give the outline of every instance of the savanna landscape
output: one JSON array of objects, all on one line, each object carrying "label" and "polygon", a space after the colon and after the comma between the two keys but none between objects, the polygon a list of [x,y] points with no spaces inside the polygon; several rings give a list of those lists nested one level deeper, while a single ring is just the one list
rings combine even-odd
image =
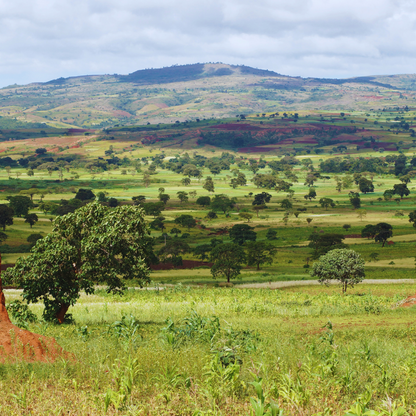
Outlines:
[{"label": "savanna landscape", "polygon": [[[0,89],[0,244],[3,289],[10,325],[0,304],[0,341],[0,414],[15,415],[329,415],[416,415],[416,292],[415,259],[416,231],[416,76],[410,75],[331,80],[282,76],[273,72],[221,64],[198,64],[135,72],[125,76],[78,77]],[[34,348],[25,330],[44,337]]]}]

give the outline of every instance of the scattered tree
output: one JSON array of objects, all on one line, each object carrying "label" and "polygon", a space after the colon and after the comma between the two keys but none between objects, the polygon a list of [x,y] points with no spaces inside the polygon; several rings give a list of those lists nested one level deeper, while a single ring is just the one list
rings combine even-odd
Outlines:
[{"label": "scattered tree", "polygon": [[249,225],[245,224],[235,224],[230,230],[229,232],[230,238],[236,244],[242,245],[247,241],[255,241],[257,237],[257,234],[253,231],[255,227],[250,227]]},{"label": "scattered tree", "polygon": [[196,225],[197,224],[195,218],[188,214],[182,214],[174,220],[174,223],[187,228],[189,232],[190,230],[190,228],[194,228]]},{"label": "scattered tree", "polygon": [[358,283],[362,282],[365,276],[364,265],[364,261],[359,254],[353,250],[345,249],[334,249],[319,258],[319,261],[314,263],[310,272],[310,276],[317,278],[321,284],[327,284],[333,280],[337,280],[341,285],[343,294],[347,291],[348,286],[353,287]]},{"label": "scattered tree", "polygon": [[277,252],[277,248],[270,244],[271,243],[250,241],[245,243],[247,250],[247,261],[248,265],[256,265],[258,271],[260,269],[260,265],[267,263],[272,265],[273,259]]},{"label": "scattered tree", "polygon": [[14,211],[12,208],[7,205],[3,204],[0,204],[0,226],[4,227],[3,228],[3,232],[4,230],[5,232],[6,226],[13,225],[13,221]]},{"label": "scattered tree", "polygon": [[219,276],[224,276],[229,283],[231,279],[237,278],[240,274],[242,266],[246,259],[244,249],[240,245],[232,243],[225,243],[216,245],[212,250],[210,257],[212,262],[214,263],[211,269],[211,273],[215,279]]},{"label": "scattered tree", "polygon": [[38,222],[38,216],[34,213],[30,213],[25,216],[25,223],[28,223],[30,226],[31,229],[35,223]]}]

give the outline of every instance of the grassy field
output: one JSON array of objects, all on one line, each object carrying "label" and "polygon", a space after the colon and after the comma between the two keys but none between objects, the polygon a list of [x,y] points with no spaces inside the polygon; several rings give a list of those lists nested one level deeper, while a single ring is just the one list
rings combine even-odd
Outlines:
[{"label": "grassy field", "polygon": [[[108,295],[102,290],[91,296],[83,296],[71,312],[76,322],[70,325],[52,326],[44,323],[30,324],[30,330],[55,337],[64,349],[74,354],[74,361],[59,360],[51,365],[12,363],[2,365],[0,408],[3,414],[176,415],[252,415],[261,401],[254,388],[260,385],[264,396],[264,404],[275,403],[285,415],[343,415],[357,402],[384,415],[396,407],[403,407],[413,416],[416,397],[415,372],[415,309],[398,307],[404,298],[416,292],[416,285],[370,285],[361,284],[343,296],[337,288],[305,287],[276,290],[223,289],[195,288],[179,285],[167,290],[128,291],[123,297]],[[16,291],[6,291],[8,302],[20,296]],[[42,306],[34,305],[30,308],[40,317]]]},{"label": "grassy field", "polygon": [[[416,209],[413,161],[415,145],[411,129],[416,110],[393,109],[349,112],[345,118],[331,111],[299,111],[297,122],[248,114],[238,125],[279,130],[275,144],[267,144],[266,150],[245,152],[218,146],[197,144],[203,133],[223,131],[216,124],[238,124],[232,119],[177,124],[174,128],[162,124],[157,132],[118,128],[82,134],[0,142],[0,204],[9,204],[8,197],[24,194],[30,189],[37,188],[30,213],[36,213],[39,219],[32,229],[23,217],[14,217],[13,224],[6,226],[7,239],[0,245],[3,263],[11,264],[29,252],[18,252],[32,233],[44,236],[52,230],[55,213],[45,205],[63,206],[73,200],[79,188],[90,189],[98,196],[100,192],[122,204],[132,204],[132,197],[144,195],[147,202],[157,202],[161,187],[171,197],[161,213],[168,241],[185,241],[191,249],[217,238],[230,243],[230,234],[217,234],[222,228],[244,223],[238,213],[252,213],[250,223],[259,241],[270,242],[278,251],[271,264],[262,264],[260,270],[245,265],[233,288],[217,287],[225,278],[213,279],[210,266],[194,268],[152,271],[149,290],[128,289],[123,296],[108,295],[101,287],[94,295],[84,296],[69,310],[75,323],[58,326],[41,320],[43,304],[29,305],[38,318],[28,329],[57,339],[59,344],[74,355],[74,361],[60,359],[49,365],[17,363],[0,364],[0,414],[177,415],[344,415],[350,408],[352,415],[365,415],[364,407],[376,411],[376,415],[400,415],[400,406],[414,416],[416,396],[415,308],[401,308],[402,301],[416,292],[416,285],[366,285],[365,281],[341,296],[340,287],[305,286],[275,290],[238,288],[238,284],[310,280],[309,266],[314,262],[312,249],[308,245],[311,234],[341,233],[345,243],[365,259],[367,279],[414,279],[416,230],[407,216]],[[322,172],[313,185],[317,195],[311,202],[305,198],[311,188],[304,184],[311,173],[319,171],[319,164],[337,156],[341,161],[381,157],[385,163],[378,172]],[[293,182],[292,194],[255,186],[249,160],[264,161],[257,174],[271,174],[270,164],[288,157],[296,161],[311,159],[309,169],[298,163],[273,175],[278,179]],[[189,186],[181,184],[185,174],[165,167],[171,158],[197,161],[197,154],[217,162],[232,155],[234,162],[214,175],[207,166],[200,167],[202,179],[192,177]],[[216,220],[206,219],[210,208],[196,205],[196,198],[218,194],[236,197],[236,204],[225,214],[219,210]],[[359,238],[364,226],[384,222],[393,225],[393,235],[384,247],[372,239]],[[383,193],[401,182],[402,174],[396,174],[394,157],[405,155],[409,195],[384,199]],[[357,173],[372,180],[375,190],[364,195],[353,181],[338,191],[337,184]],[[182,229],[177,238],[170,233],[179,215],[190,214],[198,221],[198,227]],[[257,217],[252,204],[255,195],[264,191],[273,196]],[[301,142],[305,137],[293,130],[317,126],[316,143],[311,145]],[[342,128],[356,126],[358,131],[326,137],[326,125]],[[248,184],[232,189],[233,168],[245,175]],[[161,230],[151,230],[157,252],[165,243]],[[349,192],[360,192],[361,211],[352,208]],[[408,122],[409,129],[390,128],[395,116]],[[207,176],[212,176],[216,192],[210,193],[202,187]],[[158,164],[146,182],[149,169],[163,151],[163,164]],[[7,303],[20,298],[19,291],[6,291]],[[331,197],[335,206],[324,209],[319,201]],[[187,191],[190,200],[181,203],[176,192]],[[268,229],[276,230],[276,240],[267,240]],[[261,146],[261,137],[253,134],[253,147]],[[370,143],[390,149],[383,152],[365,145]],[[196,260],[194,252],[187,252],[182,260]],[[19,160],[27,158],[33,169],[24,168]],[[38,147],[48,150],[44,156],[34,153]],[[284,198],[292,204],[292,208],[282,208]],[[127,287],[138,286],[136,281],[127,281]],[[354,139],[364,143],[358,151]],[[150,215],[145,217],[149,223],[155,219]]]}]

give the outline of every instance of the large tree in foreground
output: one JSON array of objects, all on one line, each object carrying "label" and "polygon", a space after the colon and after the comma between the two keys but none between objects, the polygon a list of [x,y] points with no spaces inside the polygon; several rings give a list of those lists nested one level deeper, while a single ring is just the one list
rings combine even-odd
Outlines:
[{"label": "large tree in foreground", "polygon": [[38,241],[27,258],[19,258],[14,268],[9,268],[5,273],[5,280],[17,283],[23,290],[23,298],[30,303],[43,302],[45,306],[44,315],[45,320],[57,320],[62,323],[68,308],[76,303],[81,291],[92,294],[96,283],[105,283],[108,287],[108,292],[119,293],[125,288],[123,279],[136,279],[140,285],[149,282],[148,262],[153,258],[152,242],[140,208],[132,206],[122,206],[112,209],[95,202],[78,209],[73,213],[57,218],[54,223],[53,231],[44,238]]},{"label": "large tree in foreground", "polygon": [[326,254],[320,257],[318,261],[314,263],[310,272],[310,276],[317,278],[321,284],[327,284],[332,280],[337,280],[341,285],[343,294],[345,293],[348,286],[352,287],[362,281],[365,277],[364,266],[365,263],[361,256],[353,250],[345,249],[335,249],[330,251]]}]

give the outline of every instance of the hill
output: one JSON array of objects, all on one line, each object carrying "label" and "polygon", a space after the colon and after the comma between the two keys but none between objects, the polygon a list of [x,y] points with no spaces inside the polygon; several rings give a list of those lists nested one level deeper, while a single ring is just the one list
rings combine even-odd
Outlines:
[{"label": "hill", "polygon": [[171,123],[178,121],[230,117],[240,114],[245,114],[311,110],[328,111],[351,111],[410,106],[416,100],[416,75],[367,76],[345,79],[324,79],[292,77],[261,69],[217,63],[194,64],[155,69],[143,69],[127,75],[91,75],[58,79],[43,83],[34,83],[22,86],[10,86],[0,90],[0,129],[21,128],[21,124],[33,128],[45,127],[98,129],[120,125]]}]

